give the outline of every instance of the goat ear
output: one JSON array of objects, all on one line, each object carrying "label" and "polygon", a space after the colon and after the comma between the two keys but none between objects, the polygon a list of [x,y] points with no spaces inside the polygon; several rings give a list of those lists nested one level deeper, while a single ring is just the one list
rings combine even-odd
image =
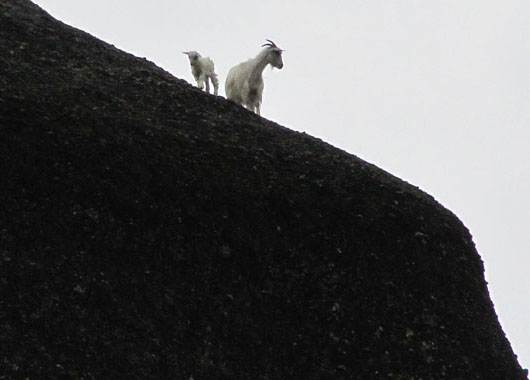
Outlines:
[{"label": "goat ear", "polygon": [[191,52],[183,52],[181,53],[185,54],[189,56],[189,53]]}]

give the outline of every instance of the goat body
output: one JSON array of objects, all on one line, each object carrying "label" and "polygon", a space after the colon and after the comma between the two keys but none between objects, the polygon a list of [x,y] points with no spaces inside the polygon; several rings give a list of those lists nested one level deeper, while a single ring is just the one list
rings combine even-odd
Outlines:
[{"label": "goat body", "polygon": [[225,90],[227,98],[243,106],[259,115],[261,106],[264,84],[262,76],[263,71],[268,64],[279,69],[283,68],[282,54],[283,50],[279,48],[271,41],[267,40],[269,43],[263,45],[264,49],[255,57],[239,64],[233,67],[228,73],[225,85]]},{"label": "goat body", "polygon": [[199,52],[193,51],[187,52],[182,52],[188,56],[190,62],[192,73],[197,83],[198,88],[202,90],[205,87],[207,93],[211,92],[210,91],[210,85],[209,81],[211,81],[214,88],[214,95],[218,95],[218,87],[219,85],[217,76],[215,72],[214,65],[213,61],[208,57],[202,57]]}]

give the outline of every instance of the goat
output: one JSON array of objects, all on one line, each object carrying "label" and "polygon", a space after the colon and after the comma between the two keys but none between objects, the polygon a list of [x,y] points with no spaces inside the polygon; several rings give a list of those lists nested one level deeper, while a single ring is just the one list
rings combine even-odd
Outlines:
[{"label": "goat", "polygon": [[235,102],[260,115],[260,110],[264,85],[262,73],[266,66],[270,65],[281,70],[283,66],[282,55],[283,50],[278,47],[270,40],[266,40],[269,42],[261,46],[265,48],[255,57],[239,64],[230,69],[225,82],[225,90],[227,98]]},{"label": "goat", "polygon": [[219,84],[217,76],[214,70],[214,64],[212,60],[208,57],[202,57],[201,54],[195,51],[182,52],[188,56],[191,67],[192,73],[197,83],[198,88],[202,90],[205,86],[207,94],[210,92],[209,79],[212,83],[214,88],[214,95],[218,95],[218,88]]}]

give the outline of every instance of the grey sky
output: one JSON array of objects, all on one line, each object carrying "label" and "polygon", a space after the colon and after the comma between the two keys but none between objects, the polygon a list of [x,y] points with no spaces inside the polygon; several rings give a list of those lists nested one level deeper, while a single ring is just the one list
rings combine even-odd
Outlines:
[{"label": "grey sky", "polygon": [[178,77],[194,83],[184,50],[197,50],[214,60],[221,84],[220,95],[224,96],[224,80],[230,67],[255,55],[266,38],[272,39],[284,50],[284,70],[266,70],[262,115],[292,129],[306,132],[360,157],[425,190],[462,219],[473,235],[477,248],[485,263],[490,292],[502,325],[523,367],[530,367],[530,329],[526,323],[530,310],[530,280],[528,276],[530,245],[530,2],[521,0],[369,0],[329,1],[325,2],[309,1],[202,1],[154,0],[149,2],[134,0],[36,0],[38,4],[60,20],[84,30],[135,55],[149,59]]}]

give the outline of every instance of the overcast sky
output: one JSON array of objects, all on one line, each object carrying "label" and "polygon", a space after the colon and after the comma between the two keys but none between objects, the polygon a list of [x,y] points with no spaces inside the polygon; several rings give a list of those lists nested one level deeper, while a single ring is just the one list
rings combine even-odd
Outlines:
[{"label": "overcast sky", "polygon": [[220,95],[224,96],[224,81],[231,66],[256,55],[267,37],[285,50],[283,70],[266,70],[262,115],[287,127],[309,133],[376,165],[429,193],[458,216],[470,230],[485,265],[489,289],[502,325],[523,367],[530,368],[530,279],[527,273],[530,261],[530,2],[526,0],[337,0],[323,1],[181,0],[37,0],[36,2],[55,17],[139,57],[145,57],[176,76],[194,84],[187,57],[181,51],[196,50],[213,59],[220,79]]}]

